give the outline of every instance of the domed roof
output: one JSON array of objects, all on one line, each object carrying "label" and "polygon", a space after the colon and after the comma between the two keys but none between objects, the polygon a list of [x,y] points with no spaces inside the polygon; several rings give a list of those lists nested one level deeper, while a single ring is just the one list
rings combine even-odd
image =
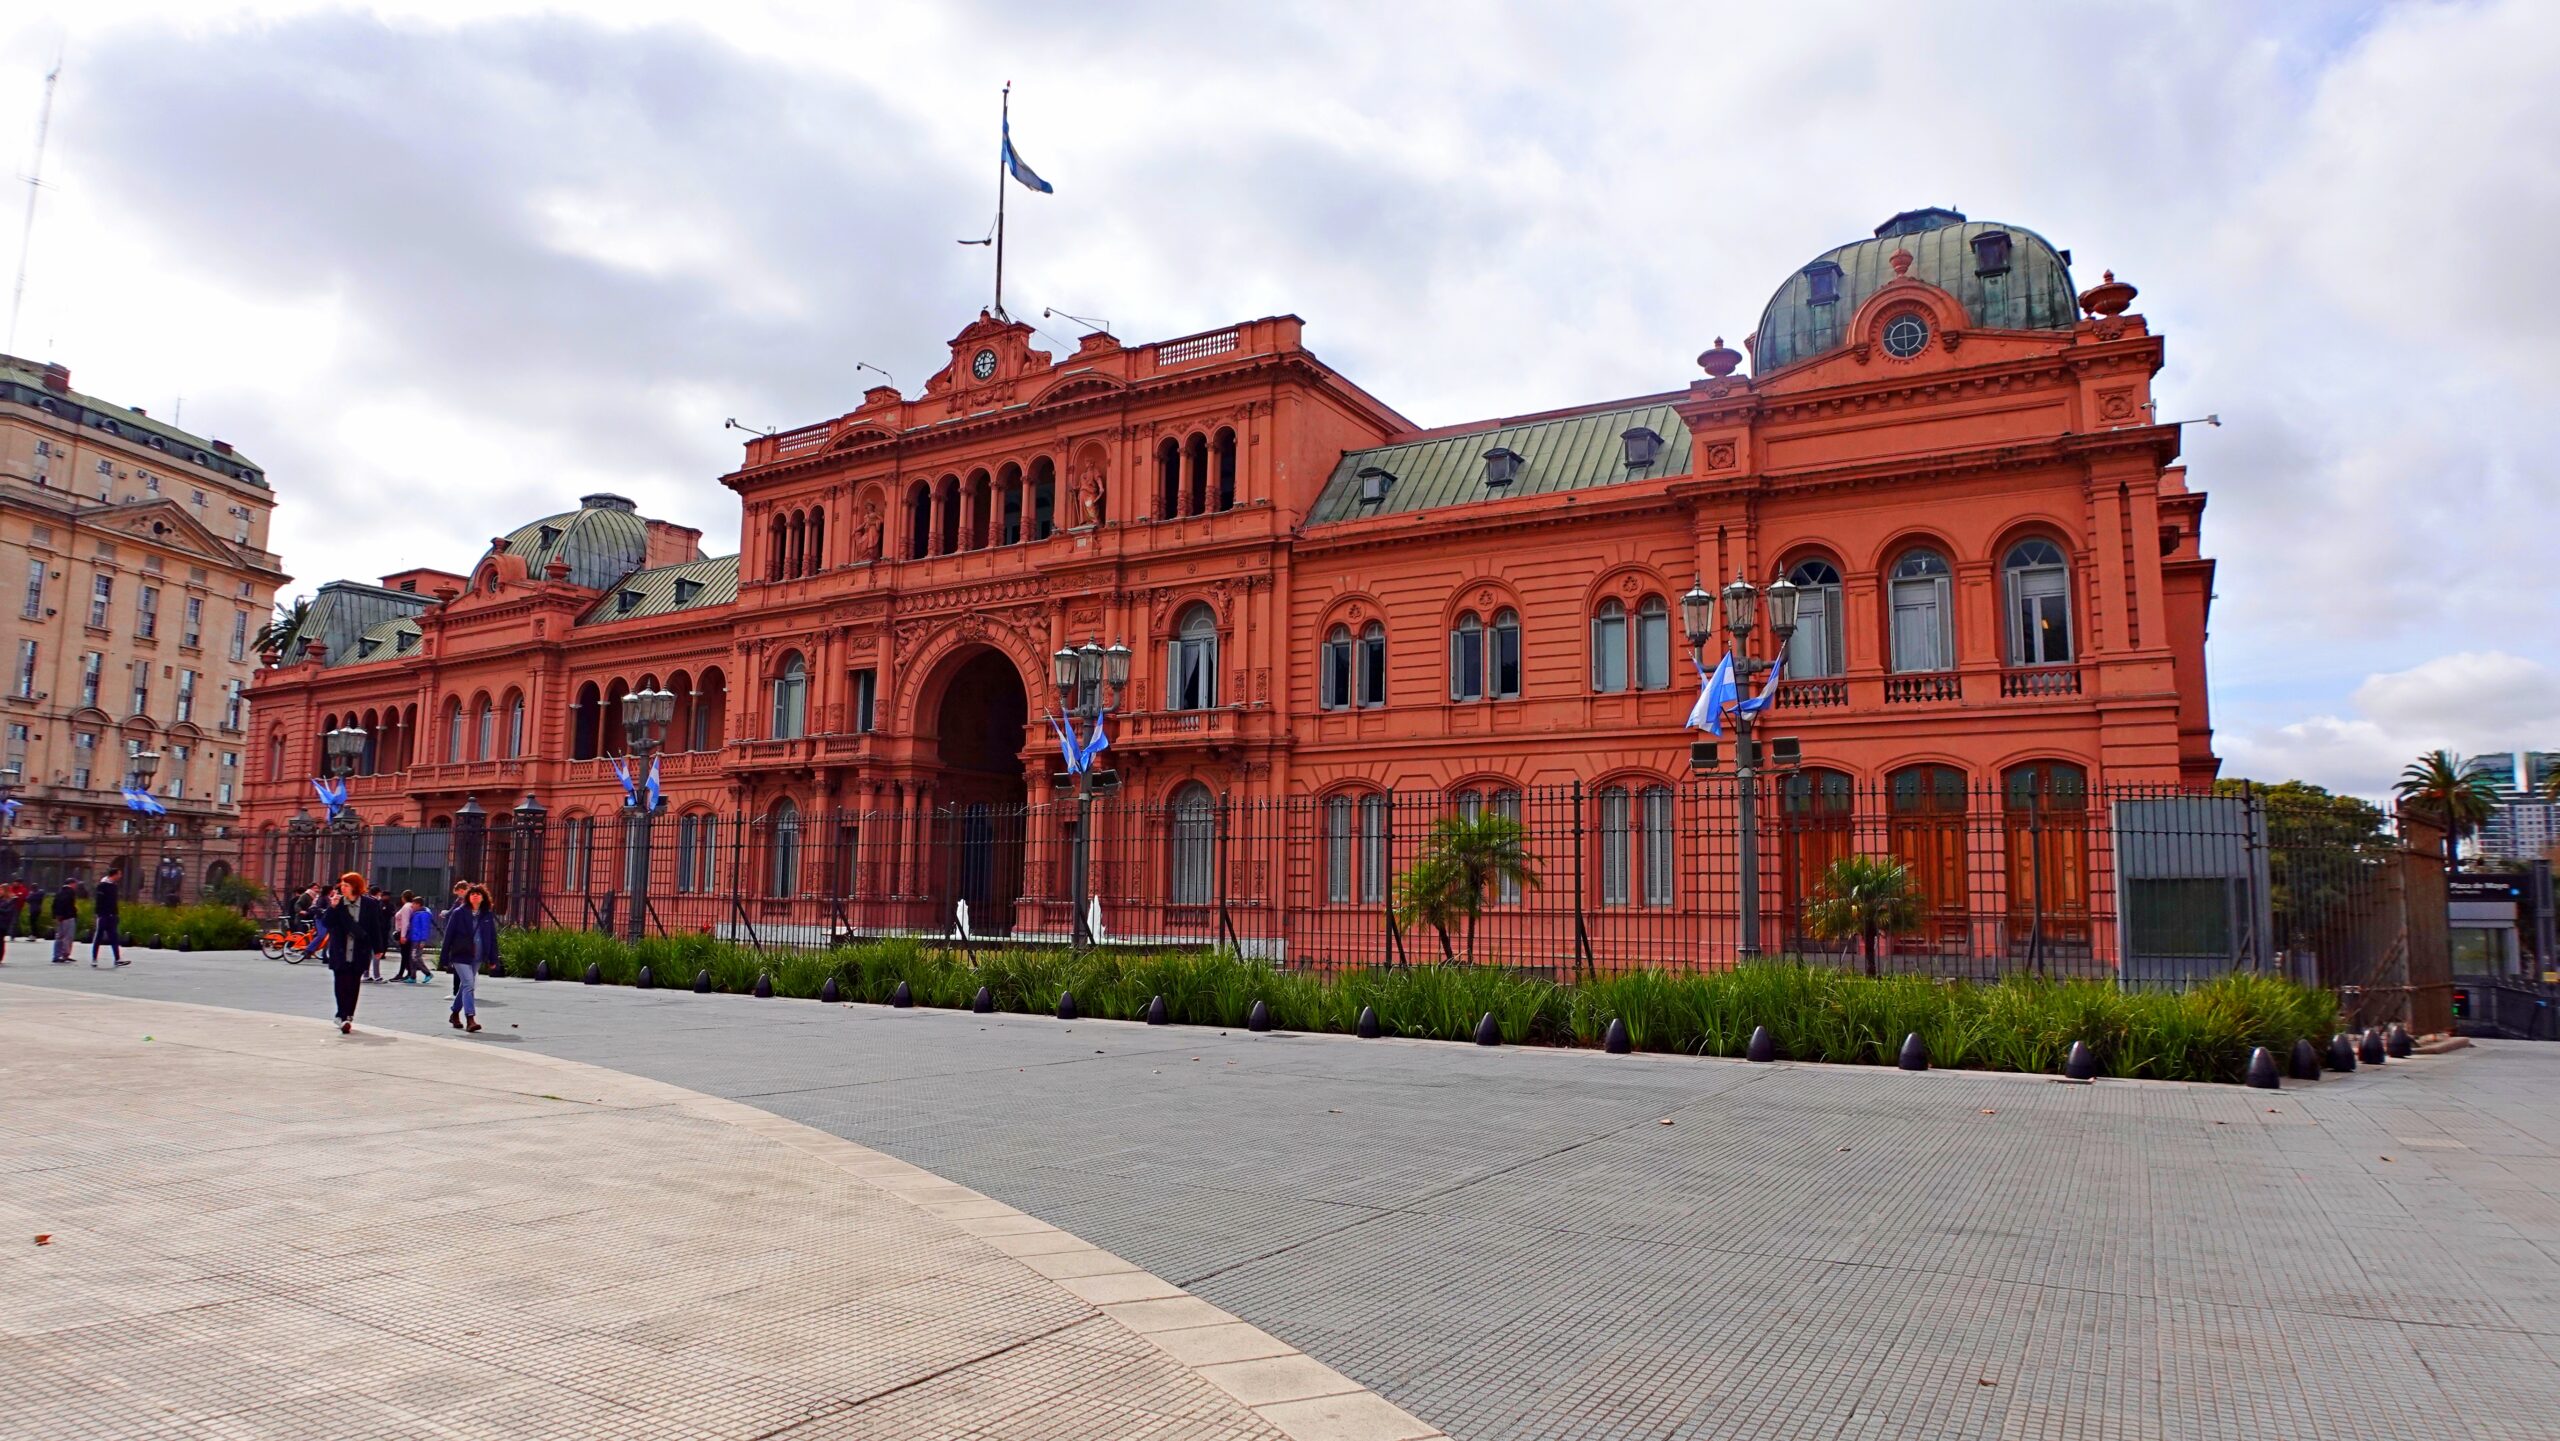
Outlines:
[{"label": "domed roof", "polygon": [[1960,211],[1932,207],[1900,213],[1877,227],[1874,236],[1829,250],[1792,274],[1768,301],[1754,343],[1754,370],[1761,375],[1841,346],[1849,319],[1867,298],[1895,278],[1890,258],[1899,251],[1911,254],[1909,276],[1953,293],[1975,324],[1992,328],[2069,330],[2079,318],[2068,257],[2032,230],[2002,223],[1969,221]]},{"label": "domed roof", "polygon": [[[648,527],[629,498],[603,493],[581,497],[579,509],[526,523],[503,538],[505,552],[524,560],[529,578],[540,580],[554,558],[567,561],[569,583],[600,590],[642,566],[647,559]],[[475,563],[474,573],[495,553],[495,548]]]}]

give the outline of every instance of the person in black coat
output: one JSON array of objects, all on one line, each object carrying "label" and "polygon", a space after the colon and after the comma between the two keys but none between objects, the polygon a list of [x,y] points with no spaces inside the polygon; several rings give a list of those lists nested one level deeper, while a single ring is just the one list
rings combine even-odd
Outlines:
[{"label": "person in black coat", "polygon": [[456,1028],[476,1033],[482,1028],[476,1018],[476,981],[479,971],[499,960],[496,920],[490,905],[491,898],[485,887],[473,884],[465,891],[462,901],[447,914],[441,961],[456,980],[450,1023]]},{"label": "person in black coat", "polygon": [[352,1034],[352,1022],[367,970],[388,936],[389,917],[379,898],[367,894],[362,876],[353,872],[344,874],[321,916],[328,933],[328,964],[332,972],[336,1003],[335,1020],[343,1034]]}]

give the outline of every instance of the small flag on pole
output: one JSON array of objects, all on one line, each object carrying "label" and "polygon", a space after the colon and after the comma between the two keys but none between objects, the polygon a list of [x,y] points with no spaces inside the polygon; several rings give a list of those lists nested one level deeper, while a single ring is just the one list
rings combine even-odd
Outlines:
[{"label": "small flag on pole", "polygon": [[1054,193],[1054,187],[1029,166],[1011,144],[1008,113],[1002,125],[1003,143],[1002,157],[1004,166],[1012,177],[1027,188],[1042,193]]}]

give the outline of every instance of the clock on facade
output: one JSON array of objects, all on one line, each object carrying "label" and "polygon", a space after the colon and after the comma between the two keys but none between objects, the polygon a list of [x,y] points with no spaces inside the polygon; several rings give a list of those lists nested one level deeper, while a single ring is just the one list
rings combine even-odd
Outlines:
[{"label": "clock on facade", "polygon": [[971,366],[972,373],[977,380],[984,381],[990,379],[995,371],[997,362],[996,353],[991,349],[982,349],[974,356]]}]

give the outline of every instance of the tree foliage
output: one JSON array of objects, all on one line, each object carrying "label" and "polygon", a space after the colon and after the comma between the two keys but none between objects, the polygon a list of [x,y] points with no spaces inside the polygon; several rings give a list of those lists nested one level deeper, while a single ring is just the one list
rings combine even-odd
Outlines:
[{"label": "tree foliage", "polygon": [[2422,754],[2405,767],[2394,789],[2401,804],[2439,820],[2446,828],[2446,860],[2450,863],[2460,839],[2486,823],[2498,805],[2496,782],[2478,759],[2466,759],[2453,752],[2440,749]]},{"label": "tree foliage", "polygon": [[1446,816],[1435,822],[1426,836],[1420,857],[1397,881],[1396,917],[1406,927],[1429,925],[1438,935],[1445,958],[1455,959],[1450,937],[1452,929],[1463,929],[1467,961],[1475,961],[1476,922],[1498,889],[1535,888],[1541,884],[1536,861],[1526,847],[1526,829],[1519,820],[1486,809],[1475,813]]},{"label": "tree foliage", "polygon": [[1825,940],[1860,939],[1866,974],[1877,974],[1877,941],[1881,934],[1912,929],[1921,922],[1923,907],[1917,881],[1907,866],[1896,858],[1847,855],[1832,862],[1805,907],[1806,928],[1816,937]]}]

